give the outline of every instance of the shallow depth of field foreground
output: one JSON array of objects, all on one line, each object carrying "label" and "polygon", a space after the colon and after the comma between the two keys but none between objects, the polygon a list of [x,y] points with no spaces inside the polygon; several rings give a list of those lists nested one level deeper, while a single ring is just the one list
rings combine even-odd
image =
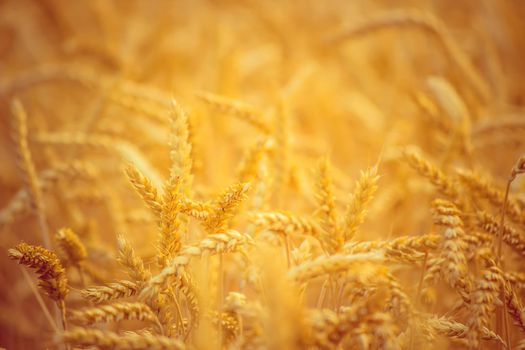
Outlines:
[{"label": "shallow depth of field foreground", "polygon": [[224,350],[229,349],[407,349],[525,349],[525,3],[517,0],[326,0],[195,0],[90,0],[0,0],[0,315],[0,349],[154,349]]}]

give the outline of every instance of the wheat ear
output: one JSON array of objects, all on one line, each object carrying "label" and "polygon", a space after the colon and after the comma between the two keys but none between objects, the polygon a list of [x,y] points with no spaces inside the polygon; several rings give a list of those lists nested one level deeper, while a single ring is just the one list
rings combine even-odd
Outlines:
[{"label": "wheat ear", "polygon": [[139,334],[118,335],[117,333],[95,329],[90,329],[76,327],[57,336],[55,341],[78,346],[97,347],[118,350],[181,350],[186,349],[182,341],[158,335],[152,335],[147,333]]},{"label": "wheat ear", "polygon": [[146,304],[139,302],[112,302],[114,303],[80,309],[71,311],[69,316],[70,320],[86,325],[90,325],[96,323],[103,323],[118,322],[124,320],[135,320],[151,322],[158,322],[156,315],[152,311]]},{"label": "wheat ear", "polygon": [[150,277],[150,272],[145,269],[142,259],[138,256],[136,254],[133,248],[125,239],[123,235],[118,235],[117,238],[119,253],[118,261],[124,266],[128,269],[128,273],[133,280],[137,282],[143,282],[147,281]]},{"label": "wheat ear", "polygon": [[90,287],[85,289],[81,290],[81,294],[84,299],[88,300],[93,303],[100,303],[116,299],[124,298],[132,296],[138,293],[139,289],[139,285],[137,283],[125,280],[121,280],[113,283],[108,283],[107,285]]},{"label": "wheat ear", "polygon": [[359,226],[364,222],[366,214],[366,207],[372,199],[378,187],[377,184],[379,177],[377,174],[377,166],[374,166],[361,173],[360,177],[356,182],[354,191],[348,204],[345,216],[344,231],[345,242],[351,240],[355,235]]},{"label": "wheat ear", "polygon": [[205,92],[199,92],[197,95],[201,100],[220,112],[229,114],[247,122],[265,134],[269,134],[271,130],[267,123],[263,120],[261,112],[252,107],[233,99],[231,99]]}]

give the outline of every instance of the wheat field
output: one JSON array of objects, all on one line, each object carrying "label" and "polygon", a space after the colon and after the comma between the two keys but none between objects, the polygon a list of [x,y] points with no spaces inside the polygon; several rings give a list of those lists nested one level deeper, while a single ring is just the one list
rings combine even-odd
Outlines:
[{"label": "wheat field", "polygon": [[525,79],[525,3],[514,0],[352,0],[238,0],[90,0],[0,0],[0,344],[4,349],[489,349],[525,349]]}]

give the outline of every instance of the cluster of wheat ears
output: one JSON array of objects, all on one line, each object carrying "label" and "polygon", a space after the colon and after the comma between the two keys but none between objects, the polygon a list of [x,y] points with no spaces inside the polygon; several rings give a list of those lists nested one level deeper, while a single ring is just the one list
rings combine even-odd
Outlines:
[{"label": "cluster of wheat ears", "polygon": [[511,1],[442,1],[398,2],[400,7],[388,8],[389,1],[106,1],[0,0],[0,338],[0,346],[9,349],[445,349],[525,349],[525,308],[521,301],[525,290],[525,85],[523,81],[525,46],[524,4]]}]

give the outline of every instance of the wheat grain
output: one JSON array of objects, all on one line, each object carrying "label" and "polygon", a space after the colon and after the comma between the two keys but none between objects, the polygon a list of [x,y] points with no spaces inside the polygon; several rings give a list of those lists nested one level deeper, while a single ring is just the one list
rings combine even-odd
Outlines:
[{"label": "wheat grain", "polygon": [[87,251],[85,247],[82,243],[79,238],[73,230],[69,228],[64,228],[57,231],[56,237],[58,244],[69,262],[77,266],[87,258]]},{"label": "wheat grain", "polygon": [[126,173],[132,185],[137,192],[142,198],[147,205],[153,212],[157,218],[160,218],[162,205],[160,202],[159,195],[157,189],[152,185],[151,181],[139,172],[139,170],[132,165],[129,165],[126,169]]},{"label": "wheat grain", "polygon": [[229,114],[247,122],[264,133],[269,133],[270,129],[266,122],[262,118],[262,113],[251,107],[238,101],[224,97],[205,92],[199,92],[197,96],[211,106],[221,112]]},{"label": "wheat grain", "polygon": [[171,140],[170,144],[171,148],[170,156],[171,160],[170,179],[180,178],[183,188],[187,194],[192,185],[193,179],[192,170],[193,164],[191,156],[192,154],[192,148],[189,142],[189,135],[188,118],[185,112],[179,104],[174,100],[172,100],[171,111]]},{"label": "wheat grain", "polygon": [[139,290],[139,285],[134,282],[129,281],[125,280],[115,282],[102,286],[96,286],[81,290],[82,297],[94,303],[100,303],[111,300],[130,297],[137,294]]},{"label": "wheat grain", "polygon": [[226,229],[228,220],[234,216],[234,212],[238,207],[246,198],[246,194],[250,188],[250,183],[237,183],[229,187],[215,200],[213,205],[214,207],[212,211],[203,223],[208,232],[218,232]]},{"label": "wheat grain", "polygon": [[180,194],[180,178],[170,178],[165,186],[162,201],[162,205],[160,213],[160,233],[158,262],[162,267],[166,266],[168,260],[172,258],[181,248],[182,229],[178,211]]},{"label": "wheat grain", "polygon": [[70,319],[84,325],[88,325],[96,323],[101,323],[118,322],[124,320],[135,320],[151,322],[158,322],[155,315],[147,305],[139,302],[113,302],[113,303],[86,308],[79,310],[74,310],[70,312]]},{"label": "wheat grain", "polygon": [[334,188],[330,172],[330,164],[327,158],[320,160],[317,167],[316,181],[316,198],[319,208],[320,223],[325,232],[324,240],[333,253],[340,248],[344,241],[344,238],[339,226],[335,202]]},{"label": "wheat grain", "polygon": [[379,253],[363,253],[361,254],[335,254],[327,257],[323,256],[311,261],[308,261],[289,270],[289,277],[298,281],[298,282],[305,281],[327,274],[335,274],[339,272],[347,271],[356,266],[369,262],[371,263],[384,261],[384,256]]},{"label": "wheat grain", "polygon": [[16,260],[21,264],[36,269],[40,281],[39,285],[51,299],[58,302],[63,301],[68,292],[68,283],[66,278],[65,271],[58,258],[55,254],[39,246],[34,246],[24,243],[20,243],[14,248],[9,250],[9,257],[14,260]]},{"label": "wheat grain", "polygon": [[375,166],[361,173],[360,179],[356,182],[354,191],[348,204],[345,216],[344,231],[345,242],[351,240],[355,235],[359,226],[364,222],[366,214],[366,208],[368,204],[372,199],[377,189],[377,184],[379,177],[377,174],[377,166]]},{"label": "wheat grain", "polygon": [[124,266],[128,269],[128,272],[133,281],[139,282],[144,282],[148,280],[150,276],[150,272],[145,269],[142,259],[136,255],[135,251],[122,235],[120,235],[117,237],[119,252],[119,256],[118,261]]},{"label": "wheat grain", "polygon": [[458,198],[459,194],[456,186],[449,178],[432,163],[424,159],[418,151],[411,149],[405,149],[403,154],[410,166],[420,173],[423,176],[429,179],[436,188],[444,195],[453,200]]},{"label": "wheat grain", "polygon": [[284,235],[290,235],[294,234],[309,235],[315,237],[319,237],[320,233],[320,230],[315,223],[303,218],[295,216],[290,213],[282,212],[271,212],[269,213],[259,213],[253,214],[253,221],[255,225],[263,229],[275,232],[276,233]]},{"label": "wheat grain", "polygon": [[104,349],[125,350],[138,350],[147,349],[154,350],[185,349],[184,344],[179,340],[157,335],[144,334],[138,335],[133,334],[127,335],[119,335],[113,332],[94,329],[80,328],[76,327],[57,336],[57,342],[62,342],[73,345],[84,346],[96,346]]}]

